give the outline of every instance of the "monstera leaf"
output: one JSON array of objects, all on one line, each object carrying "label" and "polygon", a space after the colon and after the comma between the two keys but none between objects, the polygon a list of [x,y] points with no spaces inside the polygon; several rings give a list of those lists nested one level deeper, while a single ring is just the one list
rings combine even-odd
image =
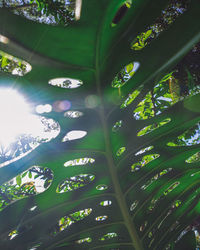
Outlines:
[{"label": "monstera leaf", "polygon": [[[199,162],[188,158],[199,159],[198,124],[200,120],[200,94],[192,96],[180,96],[181,90],[176,87],[176,81],[171,76],[175,66],[200,41],[200,1],[191,0],[187,10],[171,23],[169,27],[149,42],[152,32],[147,32],[152,23],[158,18],[169,1],[151,0],[119,1],[111,0],[83,0],[80,20],[63,27],[37,23],[14,14],[3,8],[0,9],[0,33],[9,39],[0,43],[1,50],[8,54],[26,61],[32,66],[32,71],[22,76],[10,75],[2,70],[0,82],[2,86],[16,86],[18,90],[23,92],[35,106],[50,103],[53,107],[53,112],[43,114],[59,123],[61,130],[59,135],[50,141],[42,144],[25,156],[0,168],[1,198],[9,204],[0,213],[0,245],[2,249],[139,249],[195,249],[198,233],[200,208],[199,203]],[[44,188],[38,193],[34,183],[39,177],[42,181]],[[132,44],[137,38],[141,40],[137,46]],[[170,91],[165,92],[165,87],[170,85]],[[189,131],[195,126],[195,131]]]}]

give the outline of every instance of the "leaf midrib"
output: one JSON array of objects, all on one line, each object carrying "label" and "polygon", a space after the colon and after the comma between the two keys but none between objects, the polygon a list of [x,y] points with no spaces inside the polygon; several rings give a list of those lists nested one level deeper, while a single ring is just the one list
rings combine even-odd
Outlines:
[{"label": "leaf midrib", "polygon": [[100,108],[99,111],[100,120],[102,124],[102,130],[104,135],[105,147],[105,156],[107,160],[107,164],[115,193],[116,199],[123,218],[125,224],[129,233],[134,246],[136,250],[143,250],[143,247],[141,242],[138,236],[135,225],[132,222],[124,196],[122,191],[117,173],[117,169],[112,156],[111,144],[110,140],[109,131],[109,127],[107,123],[106,115],[101,88],[100,71],[100,64],[101,66],[100,58],[100,40],[101,38],[103,18],[102,17],[102,21],[99,26],[97,33],[96,45],[95,54],[95,67],[96,69],[95,74],[97,90],[97,94],[99,95],[101,102]]}]

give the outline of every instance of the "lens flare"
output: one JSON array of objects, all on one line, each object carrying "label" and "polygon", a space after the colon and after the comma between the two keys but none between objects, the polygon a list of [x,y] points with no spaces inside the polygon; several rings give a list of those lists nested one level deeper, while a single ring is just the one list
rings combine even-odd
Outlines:
[{"label": "lens flare", "polygon": [[[55,122],[51,119],[46,119],[41,117],[37,115],[32,114],[30,105],[26,102],[25,98],[16,91],[12,89],[6,88],[2,88],[0,91],[0,116],[1,120],[0,125],[0,149],[7,148],[19,138],[19,136],[24,135],[30,136],[39,139],[37,140],[43,139],[46,141],[52,137],[56,137],[59,132],[59,129],[53,130],[48,128],[52,127]],[[48,104],[41,106],[44,112],[48,112],[51,110],[51,106]],[[39,111],[41,111],[40,108],[39,106]]]}]

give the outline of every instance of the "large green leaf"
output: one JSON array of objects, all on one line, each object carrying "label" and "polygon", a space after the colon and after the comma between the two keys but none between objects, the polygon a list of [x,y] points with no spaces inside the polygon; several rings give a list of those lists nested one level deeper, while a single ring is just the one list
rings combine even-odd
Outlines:
[{"label": "large green leaf", "polygon": [[[32,65],[32,71],[20,78],[1,72],[0,86],[16,86],[35,105],[49,103],[53,105],[56,101],[65,100],[71,103],[71,110],[79,111],[84,114],[76,119],[64,116],[63,112],[53,112],[47,115],[57,121],[62,126],[59,136],[47,143],[42,144],[30,153],[0,169],[0,181],[1,185],[33,166],[40,166],[53,170],[54,179],[50,187],[43,193],[16,201],[0,212],[0,243],[1,249],[88,249],[168,249],[183,245],[174,243],[182,232],[198,219],[200,210],[199,201],[199,163],[188,163],[184,161],[200,150],[200,145],[176,147],[167,146],[167,144],[200,121],[199,96],[189,97],[170,107],[158,115],[146,120],[134,120],[133,111],[157,82],[172,71],[174,66],[185,56],[200,39],[200,1],[191,0],[188,10],[184,13],[166,30],[143,49],[134,51],[130,48],[133,40],[160,15],[161,11],[167,4],[168,0],[135,0],[117,25],[111,25],[118,10],[123,4],[123,0],[83,0],[80,20],[65,27],[39,24],[13,14],[4,8],[0,9],[0,33],[10,39],[7,44],[0,43],[1,50],[26,61]],[[112,81],[121,69],[133,62],[138,62],[141,66],[121,88],[112,88]],[[47,84],[50,80],[58,77],[64,77],[81,80],[84,84],[75,89],[61,88]],[[88,132],[85,137],[76,140],[61,142],[65,135],[72,130],[80,130]],[[139,130],[153,124],[158,124],[169,117],[171,121],[147,134],[138,137]],[[142,84],[143,88],[139,95],[125,108],[119,108],[126,98]],[[136,152],[153,145],[151,152],[144,152],[145,158]],[[194,245],[194,233],[189,233],[182,240],[191,238],[191,250]],[[135,172],[131,166],[139,162],[140,168]],[[85,160],[84,164],[82,158],[93,158],[95,162]]]}]

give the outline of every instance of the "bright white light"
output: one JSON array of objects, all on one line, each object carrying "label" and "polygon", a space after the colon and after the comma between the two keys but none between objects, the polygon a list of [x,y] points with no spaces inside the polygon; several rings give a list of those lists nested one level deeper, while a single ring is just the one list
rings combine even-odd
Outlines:
[{"label": "bright white light", "polygon": [[45,112],[48,113],[52,111],[52,106],[49,104],[45,104],[44,107]]},{"label": "bright white light", "polygon": [[43,105],[37,105],[36,107],[36,111],[38,114],[47,113],[48,113],[52,111],[52,106],[50,104],[47,104]]},{"label": "bright white light", "polygon": [[82,81],[76,79],[68,78],[57,78],[49,80],[49,84],[54,86],[58,86],[58,87],[71,89],[72,88],[76,88],[80,87],[83,83]]},{"label": "bright white light", "polygon": [[78,130],[74,130],[69,132],[68,132],[64,138],[63,137],[62,142],[66,142],[66,141],[79,139],[85,136],[86,136],[87,132],[85,131]]},{"label": "bright white light", "polygon": [[0,127],[0,144],[5,147],[6,147],[15,140],[18,135],[25,132],[26,129],[27,131],[27,123],[30,118],[29,117],[30,109],[29,105],[25,102],[25,99],[14,90],[12,89],[1,89],[0,92],[0,116],[1,120]]},{"label": "bright white light", "polygon": [[[47,130],[44,124],[46,121],[41,117],[34,115],[30,113],[30,109],[31,109],[29,105],[21,95],[16,91],[12,89],[5,88],[0,90],[0,120],[1,118],[0,127],[0,147],[6,148],[12,143],[16,141],[18,136],[26,134],[38,139],[42,138],[47,141],[52,138],[54,138],[59,134],[59,129],[55,130]],[[51,119],[48,119],[48,126],[52,126],[55,122]],[[45,107],[46,105],[42,107],[49,110],[49,107]]]},{"label": "bright white light", "polygon": [[80,19],[81,14],[82,0],[76,0],[75,5],[75,19],[78,20]]},{"label": "bright white light", "polygon": [[43,105],[37,105],[36,107],[36,111],[39,115],[40,114],[44,113],[44,109]]}]

